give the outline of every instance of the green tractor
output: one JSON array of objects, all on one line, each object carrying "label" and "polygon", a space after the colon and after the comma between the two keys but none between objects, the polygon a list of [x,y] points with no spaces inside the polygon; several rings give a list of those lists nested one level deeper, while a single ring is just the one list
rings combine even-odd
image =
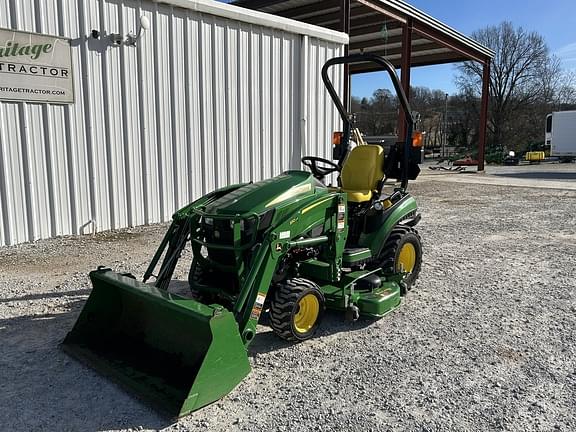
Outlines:
[{"label": "green tractor", "polygon": [[[228,186],[210,193],[175,213],[172,223],[146,271],[142,283],[130,274],[120,274],[102,267],[90,273],[93,290],[75,325],[62,343],[65,350],[169,413],[172,417],[180,417],[220,399],[234,388],[251,370],[246,349],[256,335],[257,323],[264,318],[279,337],[293,342],[311,338],[320,325],[325,308],[344,312],[347,319],[352,321],[361,316],[380,318],[395,309],[417,278],[421,267],[422,249],[420,237],[414,227],[420,219],[415,199],[406,192],[408,181],[418,176],[417,149],[412,148],[413,121],[409,105],[392,65],[383,58],[372,55],[353,55],[329,60],[322,69],[322,78],[343,120],[341,140],[334,153],[338,163],[316,157],[304,157],[301,162],[312,171],[288,171],[265,181]],[[380,145],[358,145],[352,148],[353,116],[347,114],[326,72],[331,66],[368,61],[375,62],[389,72],[405,114],[408,139],[393,146],[386,157]],[[190,296],[181,296],[168,291],[176,266],[187,246],[193,250],[188,279]],[[322,180],[331,173],[338,173],[338,187],[327,187]],[[388,194],[383,191],[387,178],[399,181],[400,185]]]}]

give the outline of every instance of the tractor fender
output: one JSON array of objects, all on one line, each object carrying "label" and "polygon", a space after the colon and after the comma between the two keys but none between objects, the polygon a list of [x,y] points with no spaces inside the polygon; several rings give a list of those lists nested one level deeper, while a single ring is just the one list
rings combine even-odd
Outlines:
[{"label": "tractor fender", "polygon": [[388,209],[384,215],[384,220],[381,226],[376,231],[369,233],[363,233],[360,235],[359,242],[359,246],[369,248],[374,257],[379,255],[383,246],[388,238],[394,227],[408,219],[413,219],[416,217],[417,205],[416,201],[411,195],[406,195],[406,196],[389,209]]}]

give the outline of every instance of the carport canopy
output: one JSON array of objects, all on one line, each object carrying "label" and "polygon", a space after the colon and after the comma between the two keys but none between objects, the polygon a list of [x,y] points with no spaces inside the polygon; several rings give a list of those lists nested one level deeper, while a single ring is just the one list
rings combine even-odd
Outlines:
[{"label": "carport canopy", "polygon": [[[349,35],[350,41],[344,53],[371,53],[383,56],[401,71],[402,84],[409,97],[411,67],[434,65],[466,61],[475,61],[483,64],[483,86],[481,102],[478,157],[479,163],[478,170],[484,170],[484,153],[486,138],[490,65],[494,52],[454,29],[401,0],[237,0],[234,4],[240,6],[344,32]],[[350,74],[369,72],[380,70],[375,64],[368,63],[354,65],[345,69],[345,81],[344,96],[347,105],[350,99]],[[399,138],[405,137],[404,121],[401,117],[398,124]]]}]

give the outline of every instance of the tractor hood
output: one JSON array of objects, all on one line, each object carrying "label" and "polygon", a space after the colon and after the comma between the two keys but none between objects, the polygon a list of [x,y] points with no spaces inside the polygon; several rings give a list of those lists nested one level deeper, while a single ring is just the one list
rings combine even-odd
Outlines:
[{"label": "tractor hood", "polygon": [[304,171],[287,171],[280,175],[260,182],[246,184],[213,201],[206,206],[205,211],[210,214],[234,215],[238,214],[255,213],[259,214],[273,208],[281,206],[295,200],[311,196],[321,191],[327,191],[326,187],[309,173]]}]

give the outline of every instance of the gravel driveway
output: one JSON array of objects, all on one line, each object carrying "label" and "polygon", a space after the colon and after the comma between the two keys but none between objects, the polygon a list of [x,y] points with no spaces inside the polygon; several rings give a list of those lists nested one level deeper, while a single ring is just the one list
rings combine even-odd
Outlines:
[{"label": "gravel driveway", "polygon": [[78,238],[64,238],[0,249],[0,430],[13,431],[87,431],[139,429],[234,431],[389,431],[576,430],[576,191],[423,181],[411,186],[424,214],[419,229],[424,240],[425,254],[421,278],[400,309],[379,321],[362,320],[349,326],[338,313],[328,314],[315,340],[291,345],[276,338],[267,327],[262,327],[249,350],[253,371],[228,397],[173,424],[90,370],[68,357],[57,346],[74,322],[90,290],[86,273],[100,264],[141,275],[166,226],[147,227]]}]

